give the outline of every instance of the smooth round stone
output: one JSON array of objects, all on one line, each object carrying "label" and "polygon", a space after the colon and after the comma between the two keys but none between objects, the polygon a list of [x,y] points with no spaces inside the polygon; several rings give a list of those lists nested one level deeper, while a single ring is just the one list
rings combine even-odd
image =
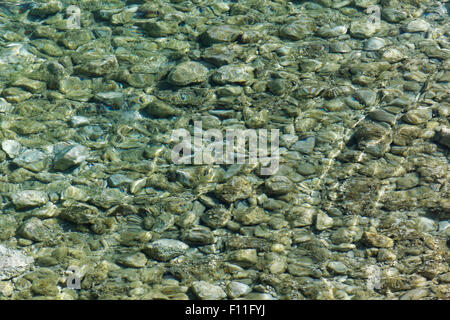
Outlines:
[{"label": "smooth round stone", "polygon": [[387,61],[391,63],[395,63],[400,61],[406,58],[406,56],[399,50],[395,48],[388,48],[387,50],[382,53],[382,59]]},{"label": "smooth round stone", "polygon": [[330,52],[337,53],[347,53],[352,51],[351,47],[346,43],[344,42],[333,42],[335,43],[331,43],[329,48]]},{"label": "smooth round stone", "polygon": [[195,281],[192,285],[192,289],[194,293],[199,299],[204,300],[220,300],[226,298],[227,296],[223,289],[220,287],[216,285],[211,284],[205,281]]},{"label": "smooth round stone", "polygon": [[343,35],[347,33],[348,29],[346,26],[340,26],[332,27],[327,26],[320,28],[317,32],[317,33],[320,37],[327,38],[337,37],[341,35]]},{"label": "smooth round stone", "polygon": [[152,258],[161,261],[168,261],[176,257],[185,253],[189,249],[188,245],[180,241],[171,239],[161,239],[152,243],[145,248],[144,252]]},{"label": "smooth round stone", "polygon": [[407,18],[408,16],[406,12],[405,11],[397,10],[399,9],[388,7],[390,8],[384,8],[381,13],[382,17],[382,18],[391,23],[396,23],[401,21]]},{"label": "smooth round stone", "polygon": [[234,299],[245,295],[251,292],[251,288],[247,284],[235,281],[231,281],[227,286],[226,291],[228,295],[229,298]]},{"label": "smooth round stone", "polygon": [[376,94],[373,90],[369,89],[361,89],[357,91],[356,91],[354,95],[355,98],[360,102],[366,106],[371,106],[375,105],[376,101]]},{"label": "smooth round stone", "polygon": [[294,144],[291,146],[291,150],[296,151],[298,151],[305,154],[310,154],[312,153],[315,146],[315,137],[309,137],[305,139],[298,141]]},{"label": "smooth round stone", "polygon": [[250,66],[241,64],[235,65],[226,65],[221,67],[213,74],[212,79],[215,83],[222,84],[227,84],[227,83],[231,84],[236,83],[245,84],[252,80],[254,77],[253,73],[254,69]]},{"label": "smooth round stone", "polygon": [[331,272],[335,274],[345,274],[348,270],[348,269],[345,265],[345,264],[339,261],[332,261],[327,265],[327,269]]},{"label": "smooth round stone", "polygon": [[204,45],[211,45],[215,43],[232,42],[236,40],[242,32],[235,26],[231,25],[219,25],[217,26],[213,26],[207,29],[205,33],[202,34],[201,39]]},{"label": "smooth round stone", "polygon": [[411,110],[406,113],[402,118],[402,120],[410,124],[415,124],[413,125],[424,123],[428,121],[432,118],[432,112],[431,108],[419,108],[417,109]]},{"label": "smooth round stone", "polygon": [[119,92],[100,92],[96,94],[95,98],[100,101],[107,105],[114,107],[119,108],[124,104],[124,97],[123,93]]},{"label": "smooth round stone", "polygon": [[18,228],[18,233],[20,236],[30,240],[38,242],[43,241],[50,239],[51,235],[50,230],[43,224],[42,220],[38,218],[32,217],[23,223],[19,229]]},{"label": "smooth round stone", "polygon": [[272,176],[265,182],[265,186],[269,194],[278,195],[285,194],[294,190],[294,185],[290,179],[284,176]]},{"label": "smooth round stone", "polygon": [[417,19],[410,22],[406,25],[405,30],[412,33],[415,32],[426,32],[430,28],[430,24],[427,22],[421,19]]},{"label": "smooth round stone", "polygon": [[139,268],[143,268],[146,264],[148,260],[147,259],[143,253],[138,253],[130,255],[124,256],[118,259],[118,262],[123,265],[128,267]]},{"label": "smooth round stone", "polygon": [[44,191],[32,190],[23,190],[25,191],[20,191],[12,194],[11,198],[13,203],[17,209],[36,207],[46,204],[49,200],[48,195]]},{"label": "smooth round stone", "polygon": [[13,162],[17,165],[24,168],[35,172],[39,172],[45,169],[47,165],[47,157],[45,153],[38,150],[34,149],[32,150],[28,150],[24,152],[15,158]]},{"label": "smooth round stone", "polygon": [[376,51],[381,49],[386,46],[386,42],[384,39],[377,37],[372,37],[364,42],[364,50],[369,51]]},{"label": "smooth round stone", "polygon": [[181,63],[174,68],[170,73],[168,77],[168,81],[172,84],[180,86],[185,86],[190,84],[199,83],[203,82],[207,80],[208,73],[208,69],[200,63],[191,61]]}]

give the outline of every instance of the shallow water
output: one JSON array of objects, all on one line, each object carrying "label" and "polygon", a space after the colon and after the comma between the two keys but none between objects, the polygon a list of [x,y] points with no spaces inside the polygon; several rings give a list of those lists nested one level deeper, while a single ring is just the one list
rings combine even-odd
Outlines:
[{"label": "shallow water", "polygon": [[294,299],[449,299],[449,145],[449,2],[404,0],[280,1],[252,0],[238,1],[99,1],[3,1],[0,5],[0,299]]}]

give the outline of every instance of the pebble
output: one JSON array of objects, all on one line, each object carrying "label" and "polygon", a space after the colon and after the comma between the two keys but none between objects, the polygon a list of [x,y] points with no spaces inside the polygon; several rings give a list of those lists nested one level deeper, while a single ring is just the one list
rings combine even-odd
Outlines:
[{"label": "pebble", "polygon": [[189,249],[188,245],[180,241],[171,239],[160,239],[153,242],[145,247],[144,252],[150,257],[159,261],[168,261],[172,259],[185,253]]},{"label": "pebble", "polygon": [[191,288],[194,293],[197,297],[198,298],[202,300],[221,300],[227,297],[227,295],[223,289],[219,286],[211,284],[205,281],[195,281],[194,283],[193,281]]},{"label": "pebble", "polygon": [[16,209],[20,209],[36,207],[46,204],[49,200],[47,193],[43,191],[33,190],[24,190],[12,194],[11,197],[12,201],[16,208]]},{"label": "pebble", "polygon": [[5,280],[13,278],[19,276],[25,272],[33,265],[34,259],[31,257],[24,255],[21,251],[9,248],[1,244],[0,245],[0,280]]},{"label": "pebble", "polygon": [[56,154],[53,163],[53,169],[60,171],[64,171],[78,165],[86,159],[88,155],[88,150],[86,147],[79,145],[73,145],[65,148]]}]

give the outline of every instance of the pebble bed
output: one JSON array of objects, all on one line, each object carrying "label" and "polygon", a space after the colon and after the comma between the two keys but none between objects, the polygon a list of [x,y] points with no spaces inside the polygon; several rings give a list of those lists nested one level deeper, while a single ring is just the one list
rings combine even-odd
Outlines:
[{"label": "pebble bed", "polygon": [[[8,0],[0,3],[0,299],[250,299],[257,300],[450,299],[450,196],[449,192],[450,104],[450,18],[450,2],[429,0],[317,0],[313,1],[259,0],[228,1],[222,0],[50,0],[46,1]],[[279,170],[273,175],[261,175],[261,164],[174,164],[171,157],[174,129],[193,131],[194,121],[200,121],[204,129],[279,129]]]}]

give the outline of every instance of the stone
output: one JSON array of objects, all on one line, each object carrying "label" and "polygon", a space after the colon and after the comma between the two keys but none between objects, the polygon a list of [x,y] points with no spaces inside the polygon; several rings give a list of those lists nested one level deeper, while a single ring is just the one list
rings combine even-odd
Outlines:
[{"label": "stone", "polygon": [[375,105],[376,101],[376,94],[373,90],[369,89],[360,89],[355,92],[354,97],[360,102],[366,106],[371,106]]},{"label": "stone", "polygon": [[21,251],[9,248],[1,244],[0,245],[0,280],[5,280],[13,278],[18,276],[22,274],[28,270],[34,263],[34,258],[24,255]]},{"label": "stone", "polygon": [[231,203],[240,200],[248,198],[252,193],[252,187],[250,182],[246,179],[242,177],[237,177],[233,177],[227,182],[218,186],[217,187],[215,192],[218,197],[227,203]]},{"label": "stone", "polygon": [[122,92],[100,92],[95,95],[95,97],[97,100],[102,102],[107,105],[115,108],[119,108],[123,106],[124,102],[124,96]]},{"label": "stone", "polygon": [[226,292],[229,298],[234,299],[244,296],[251,292],[252,290],[250,286],[244,283],[236,281],[232,281],[227,285],[226,290]]},{"label": "stone", "polygon": [[315,209],[311,207],[299,206],[300,207],[296,206],[292,208],[292,209],[289,216],[291,225],[294,227],[302,227],[312,225],[313,223],[314,218],[316,214],[316,210]]},{"label": "stone", "polygon": [[394,7],[388,7],[382,9],[381,14],[382,18],[389,22],[393,23],[397,23],[401,21],[406,19],[409,15],[404,11],[397,9]]},{"label": "stone", "polygon": [[13,159],[17,156],[18,156],[22,148],[21,144],[18,141],[14,140],[3,140],[2,143],[2,148],[10,158]]},{"label": "stone", "polygon": [[316,229],[320,231],[323,230],[330,228],[333,226],[334,222],[333,218],[329,217],[328,215],[323,212],[319,211],[317,214],[316,219],[316,223],[315,225]]},{"label": "stone", "polygon": [[244,225],[256,225],[265,222],[269,219],[269,216],[265,213],[264,209],[254,206],[256,207],[244,208],[238,208],[233,211],[233,215],[234,215],[236,220],[240,222]]},{"label": "stone", "polygon": [[236,40],[242,33],[237,26],[229,25],[218,25],[216,26],[211,26],[202,34],[200,38],[203,44],[208,46],[217,43],[221,43],[232,42]]},{"label": "stone", "polygon": [[143,26],[144,29],[150,36],[155,37],[163,37],[176,33],[177,29],[177,27],[175,24],[163,21],[154,21],[146,23]]},{"label": "stone", "polygon": [[15,87],[11,87],[4,90],[3,90],[2,94],[5,99],[9,102],[13,102],[18,103],[25,101],[32,97],[32,93],[23,90],[23,89]]},{"label": "stone", "polygon": [[146,266],[147,260],[146,256],[142,253],[134,253],[136,254],[127,255],[123,256],[118,259],[118,263],[119,263],[127,267],[140,268],[142,268]]},{"label": "stone", "polygon": [[253,72],[254,68],[250,66],[242,64],[235,64],[231,65],[226,65],[221,67],[214,72],[212,76],[213,81],[218,84],[246,84],[253,80],[254,76]]},{"label": "stone", "polygon": [[46,204],[49,200],[47,193],[43,191],[33,190],[22,190],[24,191],[19,191],[12,194],[11,197],[12,201],[16,208],[16,209],[20,209],[36,207],[41,206]]},{"label": "stone", "polygon": [[30,170],[34,172],[39,172],[44,170],[47,166],[48,159],[46,154],[40,150],[32,149],[31,150],[27,150],[22,153],[16,157],[13,161],[17,165],[26,169]]},{"label": "stone", "polygon": [[332,262],[328,263],[327,268],[331,273],[341,275],[341,274],[345,274],[348,270],[347,266],[343,263],[339,261],[330,261]]},{"label": "stone", "polygon": [[406,32],[412,32],[410,33],[417,32],[425,32],[429,30],[430,26],[431,25],[427,22],[421,19],[417,19],[408,23],[405,28]]},{"label": "stone", "polygon": [[401,119],[410,124],[421,124],[426,122],[432,118],[432,112],[431,108],[424,107],[420,107],[417,109],[411,110],[406,113]]},{"label": "stone", "polygon": [[10,215],[0,214],[0,240],[7,240],[14,236],[16,234],[16,230],[18,226],[18,224],[14,216]]},{"label": "stone", "polygon": [[410,189],[418,185],[419,183],[419,176],[415,173],[409,173],[404,176],[399,178],[397,178],[396,183],[397,189],[404,190]]},{"label": "stone", "polygon": [[53,169],[59,171],[64,171],[78,165],[85,160],[88,156],[88,150],[85,146],[79,145],[72,145],[63,149],[55,155],[53,163]]},{"label": "stone", "polygon": [[305,138],[307,139],[297,141],[296,143],[292,145],[290,149],[294,151],[298,151],[305,154],[310,154],[313,152],[315,145],[315,137],[313,136],[309,137]]},{"label": "stone", "polygon": [[382,38],[376,37],[372,37],[364,42],[364,50],[369,51],[376,51],[381,49],[386,46],[386,41]]},{"label": "stone", "polygon": [[271,176],[271,177],[265,181],[265,187],[267,191],[268,194],[273,195],[280,195],[288,193],[293,191],[294,189],[294,185],[292,181],[288,178],[284,176],[275,176]]},{"label": "stone", "polygon": [[230,219],[231,215],[230,211],[223,207],[217,207],[208,210],[201,216],[201,220],[208,226],[212,228],[217,228],[224,227]]},{"label": "stone", "polygon": [[40,242],[48,240],[51,238],[51,234],[49,228],[44,225],[41,219],[33,217],[24,222],[18,229],[18,234],[22,237],[33,241]]},{"label": "stone", "polygon": [[179,86],[184,86],[203,82],[207,80],[208,73],[208,69],[200,63],[192,61],[188,61],[179,64],[169,73],[168,77],[168,81],[172,84]]},{"label": "stone", "polygon": [[185,253],[189,249],[188,245],[180,241],[171,239],[162,239],[155,241],[148,245],[144,248],[144,252],[150,257],[159,261],[168,261],[172,259]]},{"label": "stone", "polygon": [[228,256],[228,260],[233,262],[243,267],[248,267],[254,265],[258,260],[256,249],[241,249],[231,252]]},{"label": "stone", "polygon": [[287,24],[282,27],[281,28],[279,32],[281,38],[284,39],[293,40],[295,41],[303,39],[308,36],[313,34],[313,31],[310,24],[305,22],[306,21],[299,20]]},{"label": "stone", "polygon": [[193,282],[191,287],[193,292],[197,297],[198,298],[202,300],[220,300],[226,298],[227,296],[224,290],[219,286],[211,284],[205,281],[197,281]]},{"label": "stone", "polygon": [[350,26],[350,32],[351,36],[357,39],[366,39],[371,37],[377,32],[380,30],[380,24],[378,23],[373,23],[367,20],[370,20],[368,19],[362,19],[364,20],[357,21],[353,21]]},{"label": "stone", "polygon": [[155,100],[147,106],[146,106],[145,110],[148,115],[153,117],[162,118],[167,118],[178,115],[181,113],[178,109],[164,102],[159,100]]},{"label": "stone", "polygon": [[393,246],[394,245],[394,241],[390,238],[381,234],[373,233],[375,232],[367,232],[367,231],[363,233],[361,240],[363,243],[369,246],[380,248],[389,248]]}]

